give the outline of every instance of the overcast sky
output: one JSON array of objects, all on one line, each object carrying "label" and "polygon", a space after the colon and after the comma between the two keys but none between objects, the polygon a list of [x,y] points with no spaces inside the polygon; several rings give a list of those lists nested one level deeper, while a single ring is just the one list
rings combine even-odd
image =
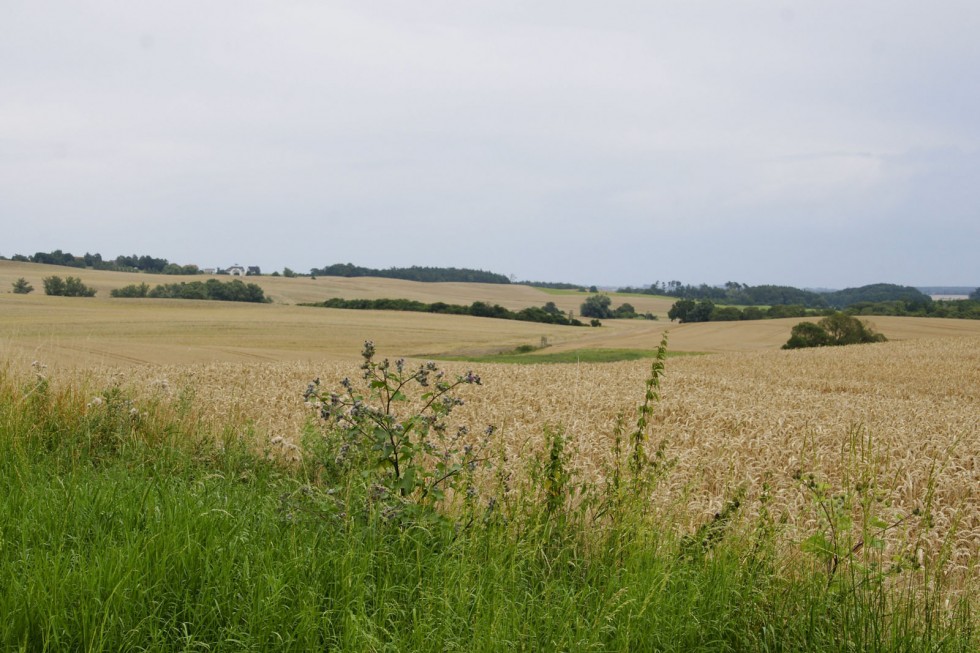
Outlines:
[{"label": "overcast sky", "polygon": [[773,283],[813,287],[846,287],[881,281],[915,285],[980,285],[980,6],[978,0],[635,1],[255,1],[241,0],[93,1],[0,0],[0,255],[54,250],[149,255],[207,267],[238,263],[304,271],[339,261],[378,267],[413,265],[473,267],[529,279],[609,285],[657,281]]}]

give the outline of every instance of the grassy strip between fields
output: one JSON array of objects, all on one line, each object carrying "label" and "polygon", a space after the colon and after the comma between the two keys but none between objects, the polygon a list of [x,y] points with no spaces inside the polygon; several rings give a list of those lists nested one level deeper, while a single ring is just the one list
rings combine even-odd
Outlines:
[{"label": "grassy strip between fields", "polygon": [[336,463],[310,447],[299,464],[280,464],[229,435],[215,435],[176,405],[136,406],[117,390],[105,391],[95,402],[87,388],[52,389],[43,379],[29,382],[7,378],[0,373],[0,650],[417,651],[976,651],[977,627],[967,603],[945,607],[940,569],[932,579],[884,582],[862,565],[843,565],[830,578],[821,563],[788,570],[778,563],[773,522],[746,531],[729,526],[737,498],[698,531],[683,535],[644,508],[642,481],[629,474],[635,455],[598,504],[571,502],[574,480],[566,473],[561,434],[542,435],[542,449],[531,461],[530,485],[497,495],[494,509],[479,496],[448,507],[392,514],[384,483],[357,489],[366,475],[331,476]]},{"label": "grassy strip between fields", "polygon": [[[533,364],[557,364],[602,363],[648,359],[657,357],[657,350],[635,349],[581,349],[543,353],[539,350],[523,351],[515,350],[507,352],[477,356],[429,356],[438,360],[460,361],[482,363]],[[703,355],[703,352],[669,352],[669,357],[696,355]]]}]

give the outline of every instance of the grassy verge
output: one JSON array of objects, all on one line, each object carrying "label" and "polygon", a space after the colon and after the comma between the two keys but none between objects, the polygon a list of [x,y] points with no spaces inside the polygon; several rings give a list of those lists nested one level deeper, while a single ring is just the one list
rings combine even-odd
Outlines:
[{"label": "grassy verge", "polygon": [[[829,578],[819,565],[787,570],[777,563],[772,523],[743,530],[728,520],[737,500],[695,533],[682,534],[659,520],[643,499],[654,477],[639,474],[643,435],[638,428],[612,477],[617,482],[595,496],[577,487],[567,471],[561,433],[549,433],[529,466],[529,485],[497,492],[495,511],[477,502],[396,518],[357,490],[360,483],[377,492],[363,469],[347,477],[325,474],[334,459],[311,450],[301,466],[281,465],[167,406],[135,407],[114,388],[93,399],[83,388],[52,389],[42,380],[23,384],[0,377],[0,650],[294,650],[499,651],[516,650],[621,651],[855,650],[974,651],[979,639],[968,603],[946,609],[940,586],[920,587],[909,581],[882,583],[855,564]],[[640,417],[647,420],[657,386],[654,375]],[[654,473],[666,473],[655,454],[649,460]]]}]

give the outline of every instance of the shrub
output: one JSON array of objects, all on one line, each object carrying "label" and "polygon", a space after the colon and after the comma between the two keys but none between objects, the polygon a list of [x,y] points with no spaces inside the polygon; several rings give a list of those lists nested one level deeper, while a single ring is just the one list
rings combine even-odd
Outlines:
[{"label": "shrub", "polygon": [[145,283],[133,284],[120,288],[111,290],[109,294],[113,297],[132,298],[146,298],[149,291],[149,285]]},{"label": "shrub", "polygon": [[34,287],[28,283],[26,279],[22,277],[13,282],[12,287],[12,292],[16,294],[28,294],[34,290]]},{"label": "shrub", "polygon": [[42,279],[46,295],[55,296],[82,297],[91,297],[96,294],[96,290],[88,287],[78,278],[69,276],[64,279],[58,276],[53,276]]}]

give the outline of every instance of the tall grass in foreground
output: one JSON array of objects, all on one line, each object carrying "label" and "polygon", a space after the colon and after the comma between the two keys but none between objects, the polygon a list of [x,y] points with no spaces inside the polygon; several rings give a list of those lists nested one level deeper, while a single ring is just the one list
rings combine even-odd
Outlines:
[{"label": "tall grass in foreground", "polygon": [[[383,432],[358,430],[366,421],[311,427],[312,444],[301,467],[280,464],[181,413],[178,405],[133,406],[117,388],[95,394],[83,388],[54,389],[41,377],[26,381],[0,373],[0,650],[379,650],[406,651],[594,650],[731,651],[975,651],[980,641],[969,601],[946,605],[940,570],[884,573],[871,544],[856,551],[847,534],[873,530],[852,528],[838,510],[839,496],[813,481],[814,501],[829,513],[828,528],[807,542],[813,553],[787,568],[778,525],[765,514],[747,527],[736,520],[743,497],[733,496],[715,518],[689,534],[659,520],[673,508],[653,510],[645,497],[671,467],[668,439],[652,442],[646,427],[658,397],[663,355],[653,362],[644,403],[616,436],[614,463],[601,488],[580,483],[568,470],[567,438],[558,428],[542,429],[542,446],[527,464],[526,483],[517,483],[498,462],[489,496],[472,496],[469,473],[480,456],[460,441],[442,474],[453,472],[445,488],[425,459],[432,452],[418,439],[394,475],[390,461],[398,447],[373,449],[410,428],[428,427],[435,443],[439,418],[413,422],[422,412],[386,421],[382,408],[359,413]],[[320,393],[328,406],[369,402],[387,389],[408,393],[411,372],[369,366],[365,372],[376,373],[371,395]],[[451,399],[453,389],[434,380],[429,391]],[[362,437],[368,447],[352,451]],[[416,464],[420,474],[404,478]]]}]

